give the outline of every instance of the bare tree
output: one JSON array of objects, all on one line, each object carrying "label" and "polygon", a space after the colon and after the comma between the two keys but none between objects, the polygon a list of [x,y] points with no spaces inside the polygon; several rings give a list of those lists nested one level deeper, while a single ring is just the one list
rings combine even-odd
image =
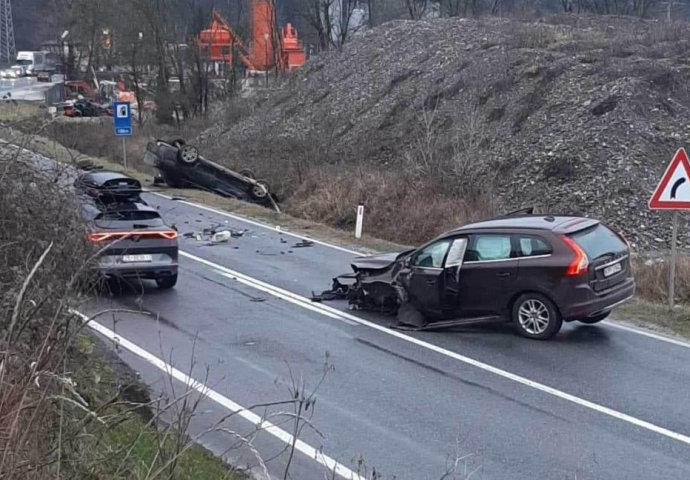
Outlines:
[{"label": "bare tree", "polygon": [[350,35],[359,29],[362,25],[353,23],[354,13],[361,8],[359,0],[303,0],[302,10],[302,14],[317,35],[319,50],[326,50],[332,47],[340,48],[349,39]]},{"label": "bare tree", "polygon": [[444,14],[450,17],[464,17],[476,13],[477,9],[478,0],[443,0],[441,3],[442,9]]},{"label": "bare tree", "polygon": [[407,11],[411,19],[418,20],[422,18],[425,14],[427,10],[428,6],[428,0],[404,0]]}]

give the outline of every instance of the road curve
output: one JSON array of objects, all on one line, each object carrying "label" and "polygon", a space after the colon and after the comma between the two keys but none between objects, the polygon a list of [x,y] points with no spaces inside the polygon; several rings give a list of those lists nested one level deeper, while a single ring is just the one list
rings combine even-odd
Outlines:
[{"label": "road curve", "polygon": [[[243,406],[286,399],[292,378],[304,378],[312,387],[322,375],[326,355],[332,368],[318,391],[313,421],[320,434],[306,428],[300,439],[356,472],[359,458],[386,478],[420,480],[441,478],[455,458],[464,457],[460,465],[478,479],[690,479],[690,422],[690,348],[602,324],[597,326],[569,325],[551,342],[536,342],[519,337],[506,325],[493,325],[449,331],[391,335],[386,332],[391,319],[364,314],[364,322],[351,321],[342,302],[328,303],[344,315],[329,315],[328,310],[296,300],[327,288],[333,276],[347,271],[353,254],[321,245],[298,249],[296,237],[155,195],[145,196],[183,233],[218,224],[251,231],[227,244],[213,246],[181,237],[180,281],[173,291],[162,292],[149,285],[142,295],[132,291],[117,297],[97,299],[83,309],[86,315],[109,307],[141,311],[149,314],[118,313],[99,319],[99,323]],[[138,371],[155,392],[181,387],[142,357],[120,348],[120,355]],[[291,479],[324,479],[325,466],[298,452],[293,462]],[[210,398],[191,424],[192,433],[203,431],[228,412]],[[277,454],[285,445],[274,436],[261,433],[254,443],[265,459]],[[201,442],[218,453],[225,452],[232,440],[216,431],[202,437]],[[267,462],[270,475],[280,478],[286,454]],[[251,462],[251,451],[232,449],[231,460]],[[248,423],[238,418],[231,426],[241,432],[252,431]]]}]

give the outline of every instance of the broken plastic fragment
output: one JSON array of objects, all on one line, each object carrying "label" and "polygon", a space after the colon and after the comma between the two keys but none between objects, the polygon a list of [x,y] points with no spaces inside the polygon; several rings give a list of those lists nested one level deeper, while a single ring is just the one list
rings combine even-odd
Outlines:
[{"label": "broken plastic fragment", "polygon": [[303,240],[293,245],[293,248],[299,248],[310,247],[314,246],[314,242],[309,240]]}]

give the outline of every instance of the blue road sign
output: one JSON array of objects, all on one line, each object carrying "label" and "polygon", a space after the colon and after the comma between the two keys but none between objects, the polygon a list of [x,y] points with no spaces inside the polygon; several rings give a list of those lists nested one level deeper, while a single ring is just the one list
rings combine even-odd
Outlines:
[{"label": "blue road sign", "polygon": [[114,102],[113,105],[114,131],[116,136],[132,136],[132,119],[130,103],[128,102]]}]

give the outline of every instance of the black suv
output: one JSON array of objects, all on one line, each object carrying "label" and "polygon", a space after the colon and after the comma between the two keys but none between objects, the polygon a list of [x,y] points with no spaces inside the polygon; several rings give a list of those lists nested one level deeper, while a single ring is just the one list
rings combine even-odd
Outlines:
[{"label": "black suv", "polygon": [[94,171],[83,174],[76,179],[75,186],[78,192],[82,193],[81,212],[87,223],[89,239],[99,248],[97,270],[103,277],[121,279],[154,279],[160,288],[167,289],[174,287],[178,276],[178,250],[177,231],[166,224],[156,209],[149,206],[140,196],[142,190],[140,182],[134,179],[112,171]]},{"label": "black suv", "polygon": [[397,310],[399,320],[402,307],[412,306],[431,324],[451,319],[477,321],[505,318],[511,320],[523,336],[539,339],[551,338],[560,330],[563,321],[578,321],[590,324],[601,321],[609,315],[613,308],[629,300],[635,291],[628,244],[622,236],[594,219],[565,216],[518,215],[499,218],[465,226],[446,233],[419,248],[401,253],[358,258],[353,261],[354,283],[349,289],[350,304],[355,308]]}]

